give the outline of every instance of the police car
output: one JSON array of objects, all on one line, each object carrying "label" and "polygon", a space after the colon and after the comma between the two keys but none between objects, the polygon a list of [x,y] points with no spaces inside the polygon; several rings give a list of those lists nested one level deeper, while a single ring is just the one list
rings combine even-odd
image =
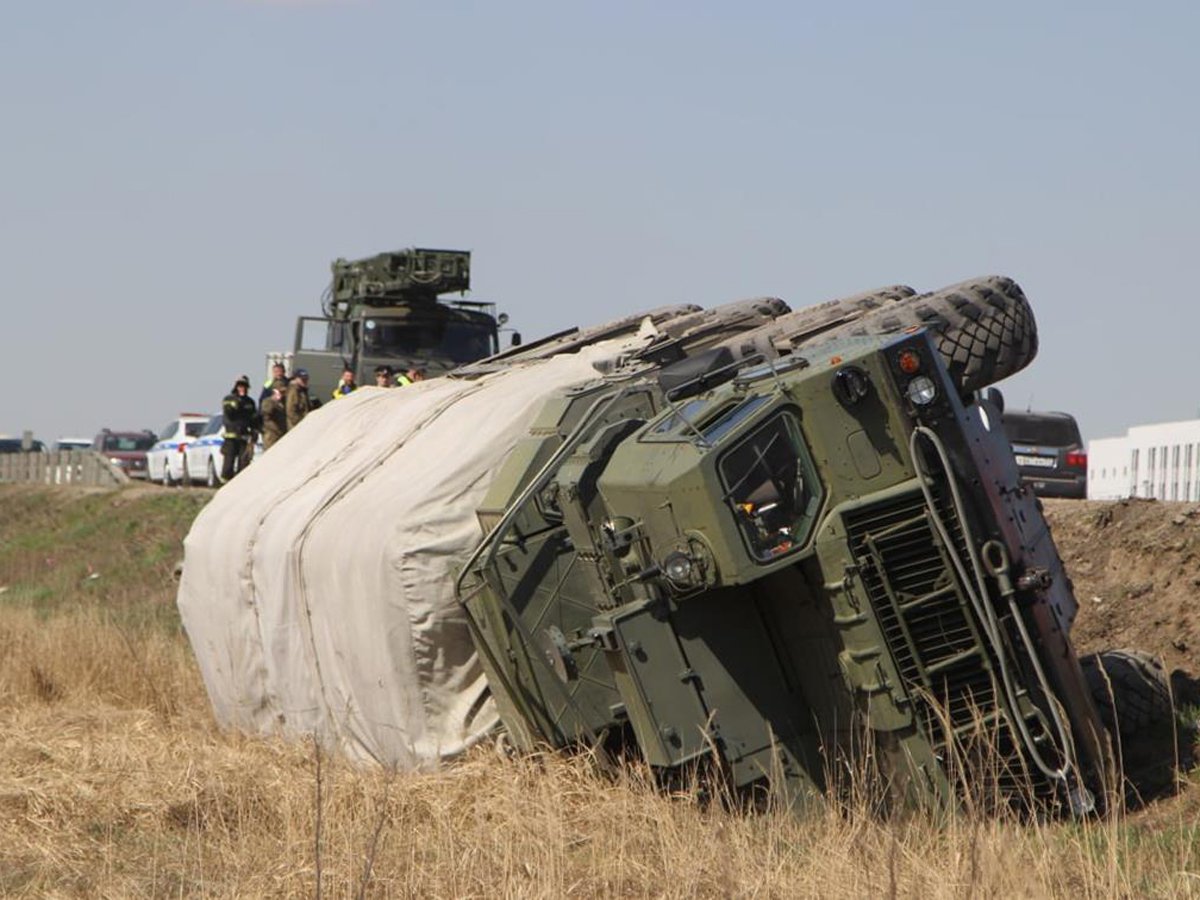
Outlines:
[{"label": "police car", "polygon": [[201,435],[211,418],[208,414],[183,413],[160,430],[156,441],[146,453],[148,480],[169,486],[183,482],[183,455],[189,442]]},{"label": "police car", "polygon": [[[223,429],[223,416],[217,415],[211,418],[200,435],[189,441],[180,456],[179,468],[170,470],[184,484],[200,484],[210,487],[217,487],[221,484],[219,476],[223,465],[222,447],[224,442]],[[263,452],[263,446],[261,440],[256,443],[255,456]]]}]

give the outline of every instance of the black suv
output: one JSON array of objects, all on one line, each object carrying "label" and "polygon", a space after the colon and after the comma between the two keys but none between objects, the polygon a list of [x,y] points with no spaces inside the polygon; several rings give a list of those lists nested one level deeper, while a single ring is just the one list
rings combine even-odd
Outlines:
[{"label": "black suv", "polygon": [[1061,412],[1003,412],[1003,425],[1014,452],[1015,459],[1023,482],[1030,485],[1037,496],[1083,499],[1087,496],[1087,455],[1076,420],[1069,414]]}]

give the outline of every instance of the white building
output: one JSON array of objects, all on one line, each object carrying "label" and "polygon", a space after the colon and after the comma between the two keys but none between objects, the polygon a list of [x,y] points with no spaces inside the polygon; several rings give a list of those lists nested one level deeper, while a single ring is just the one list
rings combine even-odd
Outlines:
[{"label": "white building", "polygon": [[1115,499],[1135,497],[1188,501],[1200,501],[1200,419],[1131,427],[1124,436],[1091,440],[1088,445],[1088,480],[1087,495],[1089,499]]}]

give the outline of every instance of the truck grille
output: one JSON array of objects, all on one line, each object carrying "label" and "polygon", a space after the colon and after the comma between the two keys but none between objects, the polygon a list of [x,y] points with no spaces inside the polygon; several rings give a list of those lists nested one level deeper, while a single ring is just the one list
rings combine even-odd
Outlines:
[{"label": "truck grille", "polygon": [[[983,641],[976,613],[965,600],[960,581],[931,520],[922,493],[916,492],[845,516],[850,545],[875,615],[924,733],[940,757],[950,744],[971,748],[991,757],[987,768],[994,773],[993,785],[1008,793],[1022,786],[1028,792],[1030,779],[993,676],[995,657]],[[953,505],[935,493],[938,512],[961,559],[967,560],[966,541]],[[1048,743],[1048,736],[1033,706],[1029,705],[1027,722],[1038,743]],[[1042,783],[1033,789],[1043,795],[1050,786]]]}]

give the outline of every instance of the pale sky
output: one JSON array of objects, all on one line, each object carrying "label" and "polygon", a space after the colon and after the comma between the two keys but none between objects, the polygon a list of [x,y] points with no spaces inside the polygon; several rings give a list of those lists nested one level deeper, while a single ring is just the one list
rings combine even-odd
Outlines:
[{"label": "pale sky", "polygon": [[976,275],[1007,274],[1024,286],[1038,318],[1042,352],[1029,370],[1001,384],[1011,406],[1073,411],[1087,438],[1121,434],[1129,425],[1200,416],[1195,342],[1200,320],[1194,269],[1200,207],[1200,6],[1190,3],[1004,3],[572,2],[440,3],[213,0],[39,0],[0,7],[0,256],[4,317],[0,332],[0,433],[90,436],[100,428],[157,428],[178,411],[215,411],[238,373],[260,378],[265,351],[290,348],[296,316],[317,314],[330,260],[414,245],[472,249],[474,299],[496,301],[526,338],[667,303],[714,304],[767,293],[797,306],[898,282],[926,291]]}]

